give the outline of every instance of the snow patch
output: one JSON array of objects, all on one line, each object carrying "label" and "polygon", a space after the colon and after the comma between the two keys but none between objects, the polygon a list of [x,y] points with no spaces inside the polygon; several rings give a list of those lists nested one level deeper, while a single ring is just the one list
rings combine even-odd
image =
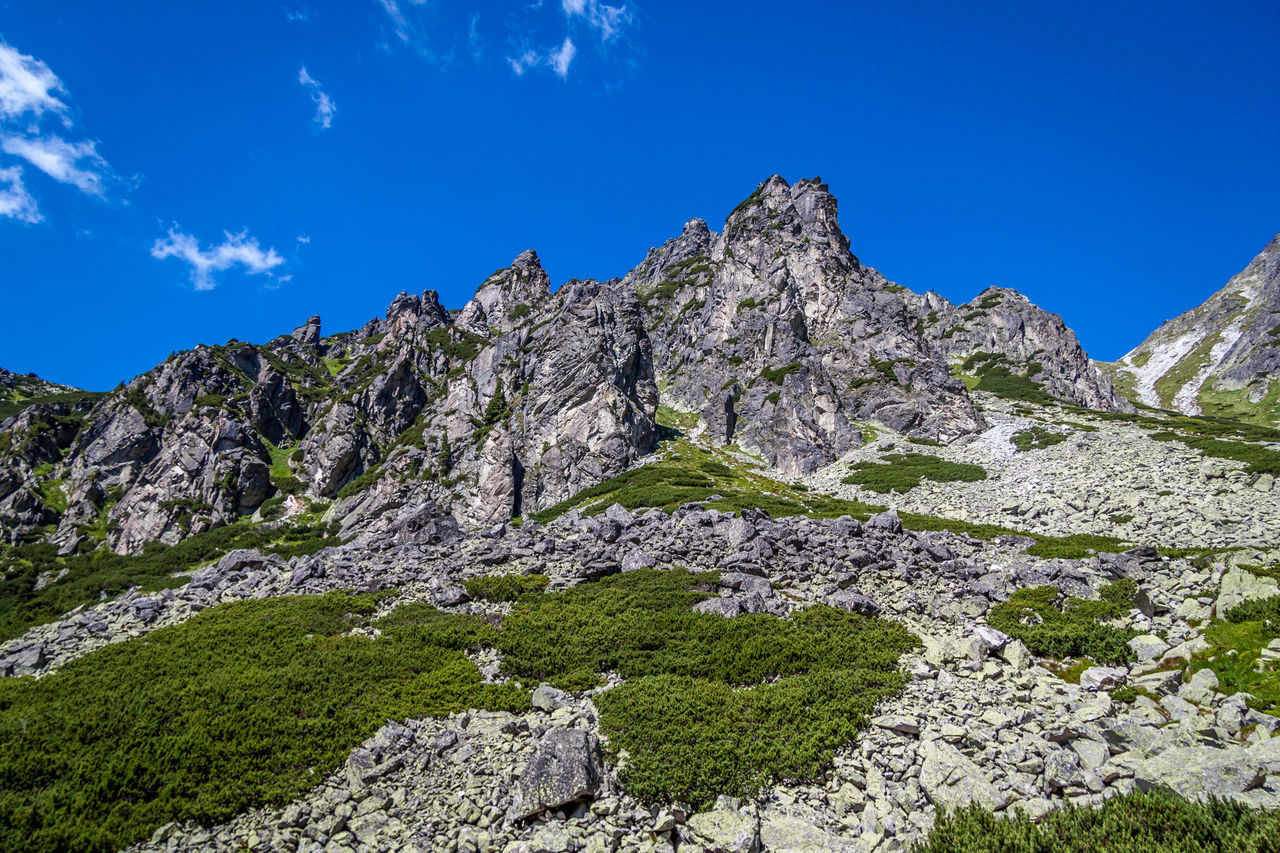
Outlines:
[{"label": "snow patch", "polygon": [[1163,405],[1154,384],[1191,352],[1206,337],[1203,331],[1196,330],[1170,341],[1153,345],[1149,351],[1151,355],[1147,362],[1141,366],[1136,366],[1131,361],[1133,353],[1127,354],[1124,358],[1125,367],[1134,377],[1134,392],[1143,404],[1161,409]]}]

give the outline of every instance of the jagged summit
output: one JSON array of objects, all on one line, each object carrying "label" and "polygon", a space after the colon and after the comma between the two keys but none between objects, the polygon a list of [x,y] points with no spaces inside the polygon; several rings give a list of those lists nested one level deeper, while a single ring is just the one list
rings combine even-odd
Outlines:
[{"label": "jagged summit", "polygon": [[636,291],[645,310],[664,398],[677,407],[698,412],[719,440],[754,448],[785,471],[800,473],[829,462],[863,440],[859,423],[875,420],[903,430],[946,440],[980,429],[982,423],[963,389],[915,330],[915,318],[900,295],[878,273],[860,265],[838,223],[836,200],[819,180],[789,183],[775,174],[730,212],[721,234],[688,224],[681,235],[648,252],[644,261],[623,280]]},{"label": "jagged summit", "polygon": [[1162,324],[1141,344],[1109,367],[1120,387],[1142,404],[1194,414],[1226,415],[1272,424],[1280,423],[1280,291],[1280,233],[1254,258],[1248,266],[1199,306]]}]

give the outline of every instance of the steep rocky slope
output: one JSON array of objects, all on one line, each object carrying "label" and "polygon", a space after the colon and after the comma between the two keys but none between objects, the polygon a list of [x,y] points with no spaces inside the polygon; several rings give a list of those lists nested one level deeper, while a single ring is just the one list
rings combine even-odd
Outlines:
[{"label": "steep rocky slope", "polygon": [[976,384],[1020,383],[1024,395],[1044,395],[1085,407],[1107,411],[1133,411],[1132,404],[1114,391],[1110,378],[1087,357],[1076,337],[1060,316],[1044,311],[1013,289],[990,287],[968,303],[957,306],[932,291],[919,298],[919,310],[924,316],[923,328],[932,344],[944,353],[948,361],[967,374],[981,373]]},{"label": "steep rocky slope", "polygon": [[1280,423],[1280,289],[1280,235],[1276,236],[1244,269],[1201,305],[1164,323],[1143,342],[1115,363],[1104,366],[1114,374],[1117,386],[1145,405],[1188,413],[1237,417],[1268,424]]},{"label": "steep rocky slope", "polygon": [[188,350],[101,398],[90,410],[82,403],[44,403],[25,410],[0,431],[6,468],[0,517],[11,541],[56,522],[52,540],[66,553],[95,545],[104,533],[115,550],[135,554],[148,542],[170,543],[251,515],[269,499],[298,494],[312,500],[340,500],[330,517],[344,518],[348,530],[376,516],[452,513],[465,523],[491,523],[541,508],[620,471],[653,446],[656,397],[649,344],[634,295],[620,284],[572,281],[553,294],[535,255],[529,251],[489,278],[456,317],[441,306],[434,292],[396,298],[385,315],[352,332],[322,338],[319,317],[262,346],[237,342]]},{"label": "steep rocky slope", "polygon": [[638,293],[654,345],[656,374],[665,402],[704,417],[717,440],[755,450],[784,471],[800,474],[828,462],[862,442],[861,425],[872,420],[905,432],[947,442],[984,426],[961,384],[949,376],[945,362],[917,331],[917,316],[900,288],[857,260],[836,219],[836,201],[822,182],[803,180],[792,186],[775,174],[731,212],[721,233],[712,233],[701,219],[688,222],[681,235],[654,249],[623,281]]}]

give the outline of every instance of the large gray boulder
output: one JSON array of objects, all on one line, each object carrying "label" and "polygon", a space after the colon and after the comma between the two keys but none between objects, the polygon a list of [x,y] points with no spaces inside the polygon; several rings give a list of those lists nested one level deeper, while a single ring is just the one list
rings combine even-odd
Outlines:
[{"label": "large gray boulder", "polygon": [[573,804],[594,797],[600,786],[604,773],[598,741],[594,735],[578,729],[552,729],[542,737],[535,753],[520,778],[514,809],[515,819],[526,819],[550,810]]},{"label": "large gray boulder", "polygon": [[1236,746],[1222,747],[1180,747],[1169,749],[1146,758],[1137,765],[1134,776],[1136,786],[1143,791],[1159,787],[1167,788],[1186,798],[1225,797],[1249,791],[1263,784],[1267,774],[1267,765],[1261,754]]}]

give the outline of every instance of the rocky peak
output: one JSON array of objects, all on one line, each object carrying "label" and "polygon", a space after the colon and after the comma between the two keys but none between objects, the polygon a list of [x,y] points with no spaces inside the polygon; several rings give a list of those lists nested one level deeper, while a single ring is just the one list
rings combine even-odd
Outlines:
[{"label": "rocky peak", "polygon": [[547,300],[551,295],[549,278],[543,269],[536,252],[529,250],[520,254],[509,267],[496,271],[485,281],[458,315],[457,324],[475,333],[487,335],[490,328],[505,328]]},{"label": "rocky peak", "polygon": [[1106,411],[1132,411],[1132,405],[1115,392],[1110,378],[1090,360],[1061,316],[1044,311],[1014,289],[990,286],[972,300],[958,307],[933,292],[914,299],[919,306],[922,327],[934,346],[965,373],[979,375],[978,390],[999,388],[999,392],[1036,396],[1042,394],[1079,405]]},{"label": "rocky peak", "polygon": [[754,448],[788,473],[801,473],[829,462],[862,442],[861,422],[877,420],[899,429],[946,441],[977,429],[982,423],[961,384],[950,377],[943,362],[925,343],[916,329],[916,317],[894,287],[854,257],[836,218],[837,201],[818,179],[791,184],[773,175],[733,210],[719,236],[686,227],[682,235],[649,252],[644,262],[626,277],[646,311],[659,379],[670,405],[699,412],[718,440]]},{"label": "rocky peak", "polygon": [[321,337],[321,319],[319,315],[313,315],[305,323],[294,330],[290,336],[292,339],[305,346],[317,346]]}]

